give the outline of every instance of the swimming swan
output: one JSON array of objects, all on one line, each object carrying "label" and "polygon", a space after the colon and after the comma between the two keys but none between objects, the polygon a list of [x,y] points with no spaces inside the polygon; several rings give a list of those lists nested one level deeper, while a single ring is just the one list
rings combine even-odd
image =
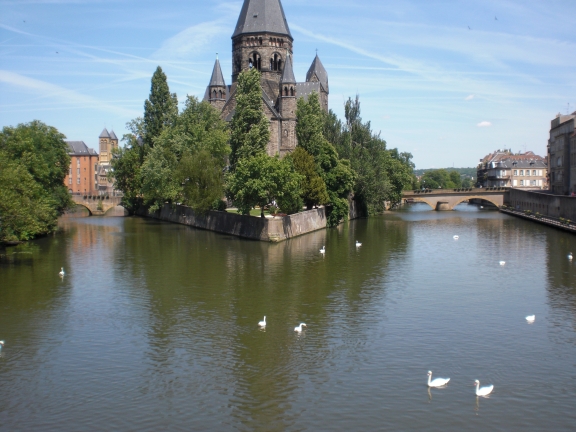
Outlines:
[{"label": "swimming swan", "polygon": [[65,274],[64,269],[62,266],[60,273],[59,271],[59,276],[63,277]]},{"label": "swimming swan", "polygon": [[264,316],[264,319],[258,323],[259,327],[266,327],[266,316]]},{"label": "swimming swan", "polygon": [[480,388],[480,384],[479,380],[475,380],[476,390],[476,395],[479,396],[486,396],[490,394],[493,390],[494,389],[494,385],[487,386]]},{"label": "swimming swan", "polygon": [[433,380],[431,379],[432,377],[432,372],[428,370],[428,383],[427,383],[429,387],[441,387],[447,385],[450,380],[450,378],[444,379],[446,378],[437,378]]},{"label": "swimming swan", "polygon": [[294,328],[294,331],[300,333],[303,331],[302,326],[306,327],[308,326],[304,323],[301,323],[300,325]]},{"label": "swimming swan", "polygon": [[355,246],[358,247],[362,246],[362,243],[361,243],[356,240]]},{"label": "swimming swan", "polygon": [[453,238],[454,240],[458,240],[459,238],[459,236],[458,235],[454,235]]},{"label": "swimming swan", "polygon": [[323,254],[325,254],[325,246],[323,246],[321,250],[320,248],[320,253]]},{"label": "swimming swan", "polygon": [[525,318],[528,323],[534,323],[535,319],[535,315],[529,315],[531,316],[526,316]]}]

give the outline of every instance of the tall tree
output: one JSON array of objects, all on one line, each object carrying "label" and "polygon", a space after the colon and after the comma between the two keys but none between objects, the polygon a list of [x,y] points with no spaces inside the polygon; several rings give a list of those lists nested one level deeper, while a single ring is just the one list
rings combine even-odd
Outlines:
[{"label": "tall tree", "polygon": [[152,76],[150,96],[144,103],[143,136],[144,144],[149,148],[154,147],[154,141],[162,132],[167,127],[173,124],[178,114],[178,104],[176,94],[170,92],[166,76],[159,65]]},{"label": "tall tree", "polygon": [[329,197],[327,191],[325,182],[319,174],[313,157],[302,147],[298,145],[294,152],[286,157],[291,158],[295,169],[303,178],[301,185],[302,197],[307,208],[309,211],[315,205],[322,205],[329,202]]},{"label": "tall tree", "polygon": [[265,153],[270,137],[269,122],[264,113],[262,107],[262,89],[260,83],[260,73],[254,68],[250,70],[242,72],[238,77],[238,81],[236,97],[236,108],[230,124],[231,133],[230,140],[231,151],[230,158],[231,171],[235,169],[236,165],[241,158],[251,157]]},{"label": "tall tree", "polygon": [[348,197],[352,191],[355,175],[348,160],[340,159],[334,146],[324,137],[324,112],[321,107],[317,93],[312,93],[306,102],[303,98],[298,99],[296,115],[297,119],[296,132],[299,146],[313,156],[317,167],[317,171],[325,182],[330,204],[332,208],[328,218],[328,224],[333,227],[348,217]]},{"label": "tall tree", "polygon": [[55,128],[36,120],[26,124],[21,124],[16,127],[4,127],[0,135],[0,150],[4,151],[7,157],[23,165],[32,176],[37,183],[41,185],[47,195],[53,200],[56,211],[60,214],[73,205],[64,181],[70,166],[70,157],[68,153],[68,145],[64,142],[65,136]]}]

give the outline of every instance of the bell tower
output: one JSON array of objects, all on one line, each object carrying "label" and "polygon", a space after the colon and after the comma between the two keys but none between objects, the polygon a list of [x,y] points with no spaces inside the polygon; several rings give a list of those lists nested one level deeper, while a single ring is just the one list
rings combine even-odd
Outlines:
[{"label": "bell tower", "polygon": [[235,84],[239,74],[244,70],[256,68],[262,73],[262,87],[274,101],[280,96],[280,82],[287,58],[292,55],[293,41],[280,0],[245,0],[232,38],[232,79]]}]

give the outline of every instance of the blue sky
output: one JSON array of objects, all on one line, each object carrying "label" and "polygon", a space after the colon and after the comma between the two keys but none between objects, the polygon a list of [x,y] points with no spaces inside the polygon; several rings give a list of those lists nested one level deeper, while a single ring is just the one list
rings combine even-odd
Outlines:
[{"label": "blue sky", "polygon": [[[576,1],[572,0],[417,0],[397,1],[286,0],[282,1],[294,40],[294,66],[296,78],[302,82],[317,50],[330,76],[330,107],[342,118],[344,99],[359,93],[363,115],[391,146],[413,153],[417,168],[475,166],[481,157],[496,149],[531,150],[544,156],[550,121],[558,112],[576,111]],[[188,94],[202,97],[218,51],[227,84],[231,74],[231,38],[243,1],[197,0],[0,0],[0,127],[38,119],[57,128],[71,140],[82,140],[97,150],[98,135],[105,126],[121,136],[129,119],[142,115],[143,103],[150,91],[150,77],[159,64],[167,74],[171,91],[176,92],[182,104]]]}]

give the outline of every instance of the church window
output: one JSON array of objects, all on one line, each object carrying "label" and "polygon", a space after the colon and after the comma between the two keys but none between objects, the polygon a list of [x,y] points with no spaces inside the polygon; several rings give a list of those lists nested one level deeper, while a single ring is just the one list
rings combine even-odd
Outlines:
[{"label": "church window", "polygon": [[286,87],[284,87],[284,96],[288,96],[288,88]]},{"label": "church window", "polygon": [[282,71],[282,60],[279,60],[278,63],[278,70],[281,71]]},{"label": "church window", "polygon": [[219,99],[223,99],[223,95],[221,89],[219,92]]},{"label": "church window", "polygon": [[217,94],[216,90],[213,90],[213,97],[211,98],[215,99],[217,98]]},{"label": "church window", "polygon": [[293,87],[291,87],[290,90],[290,96],[295,96],[295,92]]},{"label": "church window", "polygon": [[273,67],[274,61],[272,57],[270,60],[270,65],[269,70],[272,71],[273,69]]},{"label": "church window", "polygon": [[262,43],[262,37],[259,37],[259,44],[261,47]]}]

